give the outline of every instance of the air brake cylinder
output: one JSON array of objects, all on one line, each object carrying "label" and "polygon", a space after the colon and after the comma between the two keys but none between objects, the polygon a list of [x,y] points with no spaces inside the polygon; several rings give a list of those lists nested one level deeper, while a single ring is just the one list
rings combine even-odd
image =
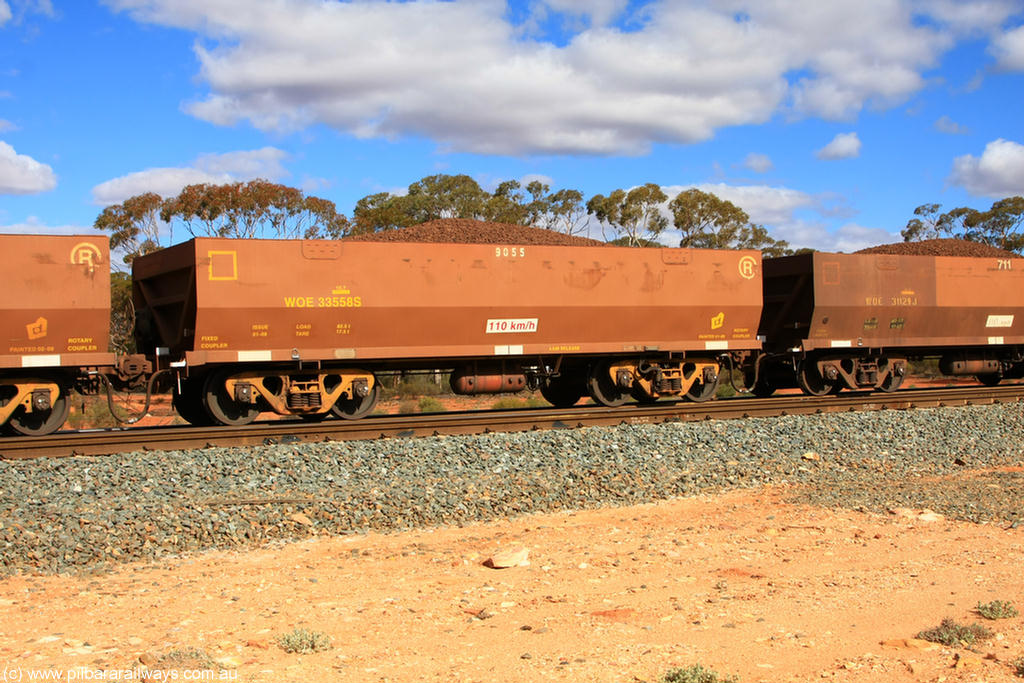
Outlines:
[{"label": "air brake cylinder", "polygon": [[505,372],[505,368],[498,366],[476,366],[456,369],[451,375],[450,384],[454,393],[462,395],[513,393],[526,389],[526,378],[524,373],[511,373]]},{"label": "air brake cylinder", "polygon": [[939,368],[944,375],[973,375],[997,373],[1001,371],[1000,361],[992,358],[984,358],[962,354],[963,355],[950,355],[944,356],[940,359]]}]

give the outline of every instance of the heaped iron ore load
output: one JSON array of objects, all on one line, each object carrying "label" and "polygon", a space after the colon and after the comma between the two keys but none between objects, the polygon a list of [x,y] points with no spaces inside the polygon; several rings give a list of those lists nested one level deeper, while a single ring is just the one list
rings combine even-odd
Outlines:
[{"label": "heaped iron ore load", "polygon": [[764,261],[764,310],[759,333],[767,342],[757,393],[768,394],[776,387],[798,385],[807,393],[821,395],[847,388],[875,388],[890,392],[900,386],[906,373],[908,357],[940,356],[940,370],[947,375],[976,375],[983,383],[994,384],[1004,376],[1019,375],[1024,345],[1024,269],[1022,262],[997,249],[995,255],[983,258],[904,255],[883,253],[853,254],[812,253]]},{"label": "heaped iron ore load", "polygon": [[555,231],[513,224],[452,218],[434,220],[410,227],[350,236],[347,240],[362,241],[499,244],[566,246],[609,246],[605,242]]},{"label": "heaped iron ore load", "polygon": [[757,350],[756,329],[761,307],[760,256],[757,252],[499,244],[438,244],[403,242],[238,240],[199,238],[135,260],[134,277],[140,348],[154,354],[159,346],[187,372],[175,402],[182,405],[199,400],[216,423],[244,423],[266,408],[282,414],[360,416],[372,408],[378,386],[375,372],[400,369],[451,369],[453,390],[462,393],[487,393],[537,387],[555,404],[572,405],[586,392],[605,405],[618,405],[631,396],[644,400],[688,394],[699,401],[711,397],[719,379],[721,354]]},{"label": "heaped iron ore load", "polygon": [[858,254],[916,255],[921,256],[952,256],[986,258],[1022,258],[1019,254],[1001,249],[987,244],[965,240],[948,238],[934,239],[879,245],[857,251]]},{"label": "heaped iron ore load", "polygon": [[78,376],[80,366],[113,365],[114,355],[108,352],[110,296],[109,240],[105,236],[89,235],[48,236],[44,235],[0,235],[0,246],[5,264],[6,282],[0,293],[0,423],[7,432],[23,435],[49,433],[62,425],[69,411],[68,395]]}]

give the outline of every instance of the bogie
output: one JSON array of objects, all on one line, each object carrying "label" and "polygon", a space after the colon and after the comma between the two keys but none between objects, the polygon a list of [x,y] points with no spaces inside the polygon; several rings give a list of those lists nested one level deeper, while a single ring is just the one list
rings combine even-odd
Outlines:
[{"label": "bogie", "polygon": [[[317,372],[293,372],[283,369],[236,368],[228,366],[212,371],[202,379],[190,379],[176,398],[176,406],[185,418],[194,424],[202,424],[202,417],[194,412],[193,401],[200,400],[208,420],[215,424],[239,426],[252,422],[262,412],[273,412],[283,416],[297,416],[309,421],[318,421],[332,414],[349,419],[363,416],[372,409],[379,394],[379,387],[372,373],[356,370],[328,370]],[[201,382],[202,390],[198,393],[196,388]]]},{"label": "bogie", "polygon": [[594,367],[589,382],[590,393],[596,402],[610,406],[621,405],[629,396],[641,403],[652,403],[661,398],[686,398],[692,401],[701,402],[712,399],[717,391],[721,370],[720,364],[712,359],[698,359],[682,361],[645,358],[619,360]]}]

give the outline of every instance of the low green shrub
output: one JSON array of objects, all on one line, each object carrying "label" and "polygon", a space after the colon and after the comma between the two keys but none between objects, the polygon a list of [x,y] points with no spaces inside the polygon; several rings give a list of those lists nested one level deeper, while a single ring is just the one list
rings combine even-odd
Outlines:
[{"label": "low green shrub", "polygon": [[950,618],[945,618],[938,627],[923,631],[918,634],[916,638],[953,647],[960,646],[969,648],[979,642],[989,638],[994,634],[991,630],[979,624],[960,624]]},{"label": "low green shrub", "polygon": [[297,628],[290,632],[278,636],[274,642],[286,652],[296,654],[309,654],[330,649],[331,645],[330,639],[325,633]]},{"label": "low green shrub", "polygon": [[514,396],[506,396],[498,399],[490,406],[494,410],[510,410],[526,408],[532,408],[551,407],[550,403],[538,396],[531,395],[525,398]]},{"label": "low green shrub", "polygon": [[446,409],[443,403],[439,400],[431,396],[425,396],[419,399],[418,405],[419,411],[425,413],[431,413],[444,412]]},{"label": "low green shrub", "polygon": [[394,397],[405,398],[427,396],[435,396],[450,393],[448,374],[438,376],[422,374],[420,375],[411,375],[401,379],[393,389],[384,388],[383,392],[387,398]]},{"label": "low green shrub", "polygon": [[1019,612],[1011,602],[1002,600],[995,600],[988,603],[979,603],[975,609],[982,617],[992,620],[1012,618],[1018,616]]},{"label": "low green shrub", "polygon": [[72,403],[67,422],[67,428],[74,429],[84,429],[107,428],[115,427],[119,424],[110,413],[106,396],[81,396],[74,393],[69,399]]},{"label": "low green shrub", "polygon": [[1024,678],[1024,657],[1020,657],[1010,662],[1010,667],[1013,669],[1016,676]]},{"label": "low green shrub", "polygon": [[210,670],[219,668],[214,660],[205,650],[197,648],[182,648],[171,650],[159,658],[158,662],[161,667],[177,669]]},{"label": "low green shrub", "polygon": [[738,677],[722,677],[712,670],[704,668],[701,664],[695,664],[685,668],[678,668],[672,669],[665,673],[661,679],[660,683],[738,683]]}]

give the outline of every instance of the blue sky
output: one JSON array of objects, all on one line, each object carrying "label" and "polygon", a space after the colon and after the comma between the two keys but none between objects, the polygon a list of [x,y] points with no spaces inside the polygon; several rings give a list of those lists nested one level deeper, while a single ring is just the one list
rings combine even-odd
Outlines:
[{"label": "blue sky", "polygon": [[0,232],[57,233],[88,231],[103,206],[149,190],[173,196],[186,184],[268,178],[331,200],[348,216],[358,198],[379,191],[398,192],[428,174],[468,173],[489,190],[505,179],[542,179],[554,189],[577,188],[587,197],[653,181],[671,195],[695,186],[731,200],[791,245],[843,251],[894,240],[920,203],[987,208],[996,199],[1024,192],[1024,0],[709,0],[702,1],[570,0],[403,2],[289,0],[0,0]]}]

